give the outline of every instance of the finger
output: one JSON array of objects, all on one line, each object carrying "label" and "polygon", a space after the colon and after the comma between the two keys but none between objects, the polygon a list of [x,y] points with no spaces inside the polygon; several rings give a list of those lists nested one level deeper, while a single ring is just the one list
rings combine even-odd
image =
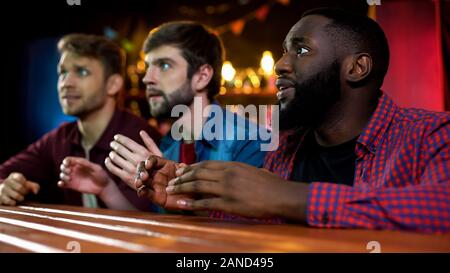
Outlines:
[{"label": "finger", "polygon": [[62,164],[61,163],[60,168],[61,173],[63,173],[67,175],[69,175],[71,172],[71,168],[66,166],[67,165]]},{"label": "finger", "polygon": [[[112,141],[110,144],[110,146],[112,149],[114,151],[120,156],[126,160],[131,162],[133,165],[140,161],[139,159],[142,159],[142,157],[129,150],[128,148],[124,146],[120,143],[116,141]],[[144,146],[143,149],[145,149]]]},{"label": "finger", "polygon": [[9,187],[5,187],[4,190],[6,195],[10,198],[17,201],[22,201],[24,200],[24,196],[18,192]]},{"label": "finger", "polygon": [[139,189],[144,186],[144,182],[148,177],[149,179],[148,174],[145,169],[145,162],[141,161],[142,162],[139,162],[136,168],[136,174],[134,180],[134,187],[135,189]]},{"label": "finger", "polygon": [[67,158],[63,161],[63,165],[65,161],[68,162],[69,162],[68,165],[69,166],[76,164],[77,164],[84,167],[95,170],[101,168],[99,165],[92,162],[84,158],[78,157],[65,157]]},{"label": "finger", "polygon": [[[146,162],[142,161],[138,163],[136,167],[136,173],[135,171],[136,176],[135,179],[137,179],[144,180],[148,178],[148,173],[145,166],[146,166]],[[152,166],[153,165],[149,165],[150,170]]]},{"label": "finger", "polygon": [[153,201],[154,195],[155,197],[155,192],[150,188],[146,186],[140,186],[142,187],[138,188],[137,193],[140,198],[144,197],[149,199],[149,200]]},{"label": "finger", "polygon": [[145,186],[151,187],[152,185],[152,180],[148,175],[146,172],[141,172],[134,180],[134,187],[135,189],[139,189],[140,187]]},{"label": "finger", "polygon": [[225,207],[223,199],[216,197],[212,198],[211,198],[196,200],[191,200],[185,199],[177,200],[177,205],[179,209],[188,210],[215,210],[224,211],[224,207]]},{"label": "finger", "polygon": [[71,157],[65,157],[62,162],[61,164],[67,167],[70,165],[70,161]]},{"label": "finger", "polygon": [[215,182],[219,181],[223,173],[223,170],[214,170],[201,168],[197,167],[193,168],[190,166],[187,167],[187,173],[185,170],[184,174],[173,179],[167,184],[171,185],[175,185],[198,180],[206,180],[210,181]]},{"label": "finger", "polygon": [[174,169],[176,169],[177,163],[174,161],[163,158],[155,155],[150,155],[145,161],[145,169],[148,170],[158,170],[162,168],[168,164],[172,164],[174,165]]},{"label": "finger", "polygon": [[69,183],[70,181],[70,176],[65,174],[62,172],[61,172],[59,176],[60,179],[66,183]]},{"label": "finger", "polygon": [[183,174],[192,170],[192,169],[201,168],[213,170],[222,170],[226,167],[228,162],[221,161],[217,161],[207,160],[209,161],[204,161],[189,165],[183,166],[180,165],[176,172],[176,175],[179,176]]},{"label": "finger", "polygon": [[38,193],[40,189],[40,185],[38,183],[31,181],[27,181],[25,185],[27,189],[34,193],[35,194],[37,194]]},{"label": "finger", "polygon": [[201,180],[197,180],[197,181],[185,183],[177,185],[170,185],[166,188],[166,192],[171,195],[176,194],[191,194],[198,193],[211,194],[221,196],[223,193],[223,188],[221,184],[209,181]]},{"label": "finger", "polygon": [[24,175],[20,173],[14,172],[9,175],[7,179],[10,180],[16,181],[16,182],[21,184],[25,183],[26,179]]},{"label": "finger", "polygon": [[145,131],[141,130],[139,134],[140,134],[140,136],[148,150],[151,154],[162,157],[162,152],[153,140]]},{"label": "finger", "polygon": [[61,180],[57,182],[57,186],[61,188],[66,188],[67,186],[67,185],[63,180],[62,182]]},{"label": "finger", "polygon": [[135,189],[134,184],[134,178],[135,172],[129,173],[120,168],[119,168],[115,165],[113,163],[109,157],[105,159],[105,165],[108,170],[113,174],[117,176],[123,181],[128,184],[131,188]]},{"label": "finger", "polygon": [[1,203],[5,205],[14,206],[16,205],[16,202],[12,199],[9,197],[5,195],[2,195],[1,198]]},{"label": "finger", "polygon": [[25,182],[23,183],[18,183],[17,181],[11,180],[7,180],[9,181],[5,183],[5,186],[9,187],[18,192],[22,194],[22,195],[26,195],[29,191],[25,186]]},{"label": "finger", "polygon": [[128,172],[133,173],[135,170],[136,163],[135,165],[134,162],[135,161],[131,162],[126,160],[113,151],[111,151],[108,156],[109,159],[117,166],[123,169]]},{"label": "finger", "polygon": [[[133,153],[141,153],[143,156],[144,154],[140,151],[147,150],[146,148],[130,138],[126,136],[119,134],[118,134],[114,136],[114,140],[119,144]],[[145,158],[146,157],[148,157],[148,153],[145,153]]]}]

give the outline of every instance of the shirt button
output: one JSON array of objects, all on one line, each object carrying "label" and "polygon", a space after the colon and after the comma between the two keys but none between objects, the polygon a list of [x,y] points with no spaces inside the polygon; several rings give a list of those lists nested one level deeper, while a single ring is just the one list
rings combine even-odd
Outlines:
[{"label": "shirt button", "polygon": [[324,224],[328,224],[329,222],[329,216],[328,212],[324,212],[322,222]]}]

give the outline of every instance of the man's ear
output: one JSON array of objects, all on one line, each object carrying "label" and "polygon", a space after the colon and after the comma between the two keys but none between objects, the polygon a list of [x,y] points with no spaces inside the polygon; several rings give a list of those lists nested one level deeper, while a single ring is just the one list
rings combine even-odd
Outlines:
[{"label": "man's ear", "polygon": [[196,92],[204,90],[206,87],[210,82],[214,74],[214,69],[208,64],[203,64],[197,71],[193,76],[191,82],[193,90]]},{"label": "man's ear", "polygon": [[118,74],[114,74],[110,76],[109,76],[107,80],[106,85],[107,94],[111,96],[115,96],[122,88],[124,83],[124,80],[122,76]]},{"label": "man's ear", "polygon": [[361,81],[368,77],[371,72],[373,67],[372,58],[369,54],[365,53],[358,53],[360,54],[355,54],[348,57],[344,59],[344,65],[345,77],[347,81],[354,83],[360,82]]}]

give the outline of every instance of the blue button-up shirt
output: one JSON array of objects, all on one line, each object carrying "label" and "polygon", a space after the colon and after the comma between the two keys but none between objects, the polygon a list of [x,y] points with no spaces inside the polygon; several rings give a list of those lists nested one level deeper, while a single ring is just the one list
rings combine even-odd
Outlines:
[{"label": "blue button-up shirt", "polygon": [[[241,116],[221,108],[222,119],[217,119],[222,121],[223,128],[213,128],[216,130],[221,130],[222,139],[211,139],[205,138],[205,128],[210,126],[203,126],[203,133],[201,139],[194,142],[197,162],[208,160],[237,161],[249,164],[258,167],[262,167],[266,152],[261,149],[261,143],[268,143],[270,139],[266,141],[261,140],[261,136],[258,130],[262,129],[255,123]],[[178,162],[180,158],[180,150],[181,140],[174,140],[170,132],[162,139],[160,148],[165,158]],[[205,125],[215,117],[214,114],[208,117]],[[238,138],[239,133],[241,137],[244,132],[246,139]]]}]

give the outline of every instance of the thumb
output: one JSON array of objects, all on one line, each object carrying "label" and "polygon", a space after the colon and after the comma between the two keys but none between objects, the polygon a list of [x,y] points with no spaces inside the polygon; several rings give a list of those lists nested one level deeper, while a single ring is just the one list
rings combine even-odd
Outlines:
[{"label": "thumb", "polygon": [[38,193],[40,189],[40,185],[37,183],[36,182],[26,181],[25,186],[26,188],[35,194],[37,194]]},{"label": "thumb", "polygon": [[145,145],[152,155],[153,154],[162,157],[162,153],[156,144],[153,140],[145,131],[141,130],[140,133],[141,138],[143,141]]},{"label": "thumb", "polygon": [[71,164],[77,164],[80,166],[93,170],[96,170],[98,166],[99,167],[101,168],[102,167],[97,164],[92,162],[84,158],[78,157],[72,157],[71,160]]}]

